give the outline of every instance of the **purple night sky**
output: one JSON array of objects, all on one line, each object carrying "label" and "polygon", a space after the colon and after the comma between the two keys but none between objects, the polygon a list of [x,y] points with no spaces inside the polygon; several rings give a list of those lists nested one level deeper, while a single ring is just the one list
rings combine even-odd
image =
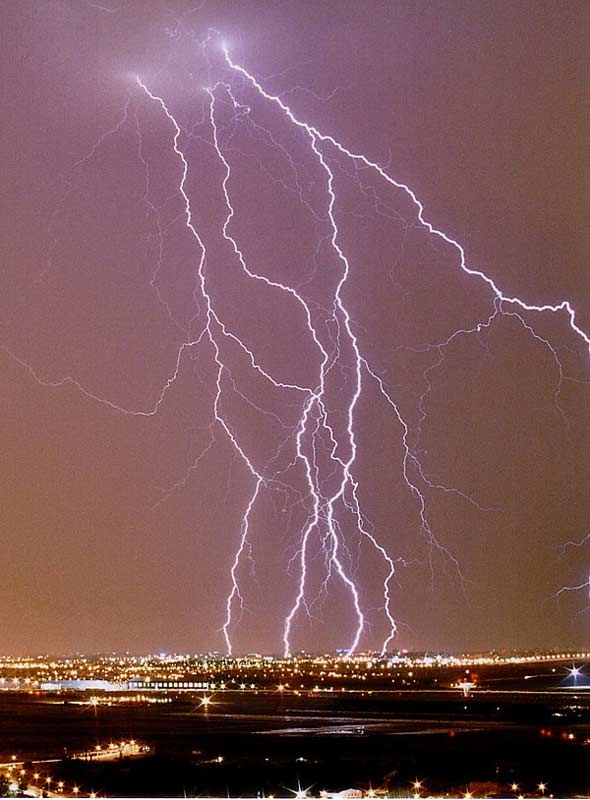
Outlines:
[{"label": "purple night sky", "polygon": [[[590,624],[590,389],[589,170],[588,145],[590,8],[587,3],[345,0],[274,2],[204,0],[7,0],[0,10],[3,35],[3,195],[0,318],[3,568],[0,595],[3,652],[226,650],[223,624],[236,652],[283,652],[285,620],[291,612],[290,647],[319,650],[350,647],[364,615],[358,647],[380,649],[398,623],[390,648],[433,649],[542,647],[585,644]],[[578,333],[565,310],[537,312],[498,299],[486,281],[461,269],[459,249],[421,225],[416,204],[400,184],[408,185],[423,205],[425,220],[463,246],[468,268],[484,272],[505,296],[536,306],[572,303]],[[384,174],[345,154],[316,131],[382,167]]]}]

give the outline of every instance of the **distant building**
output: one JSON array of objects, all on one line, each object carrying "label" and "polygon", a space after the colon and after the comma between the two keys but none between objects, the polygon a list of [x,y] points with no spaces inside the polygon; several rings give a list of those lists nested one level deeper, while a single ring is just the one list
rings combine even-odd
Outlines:
[{"label": "distant building", "polygon": [[114,683],[104,680],[88,680],[81,679],[77,680],[62,680],[50,681],[41,683],[40,688],[43,691],[57,691],[61,690],[82,691],[101,691],[105,692],[114,691],[125,691],[129,686],[125,683]]},{"label": "distant building", "polygon": [[211,686],[210,682],[189,679],[183,680],[150,679],[145,678],[130,680],[128,686],[130,690],[143,691],[198,691],[209,690]]},{"label": "distant building", "polygon": [[128,682],[114,683],[106,680],[86,679],[49,681],[41,683],[40,687],[41,691],[91,691],[96,692],[135,691],[204,691],[213,688],[211,682],[188,679],[184,680],[175,680],[138,678]]}]

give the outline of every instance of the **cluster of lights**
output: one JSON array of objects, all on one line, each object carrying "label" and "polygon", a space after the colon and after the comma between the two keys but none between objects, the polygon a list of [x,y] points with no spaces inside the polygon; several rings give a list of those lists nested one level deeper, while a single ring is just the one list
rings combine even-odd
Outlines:
[{"label": "cluster of lights", "polygon": [[[442,800],[449,795],[437,795],[429,792],[426,796],[425,780],[415,779],[410,785],[414,800],[419,800],[422,798],[428,798],[428,800]],[[386,798],[390,796],[382,790],[376,790],[371,788],[363,792],[355,792],[355,796],[366,798]],[[300,786],[296,789],[290,790],[294,797],[294,800],[311,800],[311,787],[304,789]],[[331,793],[326,790],[319,791],[319,797],[323,800],[342,798],[346,795],[343,793]],[[509,787],[510,791],[516,796],[516,800],[523,800],[524,796],[521,792],[521,788],[518,783],[514,782]],[[535,785],[535,793],[539,793],[543,797],[547,796],[548,786],[544,780]],[[467,787],[461,794],[456,796],[463,798],[463,800],[475,800],[476,794]],[[399,792],[395,792],[396,797]],[[268,797],[273,798],[273,794]]]},{"label": "cluster of lights", "polygon": [[[61,780],[55,781],[52,776],[42,776],[40,772],[36,771],[31,773],[31,779],[33,783],[33,787],[29,786],[29,790],[42,792],[41,786],[45,785],[45,790],[65,796],[68,796],[72,794],[76,797],[80,796],[92,798],[96,798],[99,796],[94,790],[84,794],[78,785],[72,785],[71,788],[66,787],[65,782]],[[22,783],[26,780],[27,772],[23,766],[23,762],[19,762],[16,755],[11,755],[11,764],[5,765],[5,773],[8,780],[17,783]]]},{"label": "cluster of lights", "polygon": [[[35,790],[39,790],[39,783],[45,784],[47,791],[51,791],[66,795],[73,794],[76,798],[81,792],[80,786],[74,785],[68,791],[63,780],[56,781],[50,776],[43,776],[36,770],[31,776]],[[92,757],[99,753],[121,753],[126,746],[139,751],[138,743],[132,739],[127,741],[123,740],[119,743],[112,742],[104,746],[97,743],[95,750],[75,755],[76,758]],[[11,781],[17,777],[16,770],[19,766],[18,775],[21,782],[27,773],[23,766],[23,762],[18,761],[17,755],[13,754],[9,764],[1,765],[6,771],[7,776]],[[410,785],[415,800],[425,797],[425,780],[416,778]],[[294,796],[294,800],[310,800],[312,787],[303,788],[299,787],[291,791]],[[361,795],[370,799],[387,796],[383,791],[370,788]],[[518,800],[524,800],[520,784],[514,782],[509,785],[510,790]],[[549,788],[545,781],[540,781],[534,789],[544,798]],[[323,799],[342,797],[339,793],[330,793],[323,789],[318,796]],[[462,795],[463,800],[474,800],[475,795],[468,787]],[[201,706],[208,707],[212,702],[210,697],[204,696],[201,702]],[[82,795],[93,799],[98,796],[96,792],[92,791]],[[221,764],[224,760],[223,756],[219,756],[214,759],[215,763]],[[437,796],[429,792],[427,796],[433,800]],[[273,794],[268,797],[273,798]]]},{"label": "cluster of lights", "polygon": [[[531,665],[569,663],[568,673],[574,688],[583,683],[583,672],[574,662],[590,661],[590,653],[577,652],[505,654],[492,653],[471,655],[417,654],[401,651],[384,655],[369,653],[348,657],[344,654],[330,655],[310,655],[304,653],[285,658],[254,654],[243,657],[231,658],[217,654],[154,656],[110,656],[63,658],[0,658],[0,690],[35,692],[42,690],[59,691],[63,689],[94,690],[92,705],[111,705],[115,703],[142,703],[163,701],[155,693],[165,694],[177,691],[244,691],[315,692],[354,689],[369,691],[374,687],[384,689],[390,686],[414,688],[422,681],[430,681],[441,686],[460,688],[465,678],[449,680],[448,671],[455,669],[465,672],[467,668],[525,667]],[[104,689],[96,685],[97,681],[105,682]]]},{"label": "cluster of lights", "polygon": [[87,703],[94,708],[101,706],[112,707],[113,705],[138,704],[164,704],[171,703],[172,699],[168,697],[162,697],[144,694],[120,694],[114,695],[110,692],[108,696],[93,696]]},{"label": "cluster of lights", "polygon": [[[416,779],[411,785],[411,787],[414,793],[413,796],[415,800],[422,797],[422,793],[424,790],[424,781]],[[521,788],[519,784],[515,782],[510,784],[510,791],[516,795],[518,800],[523,800],[524,796],[521,792]],[[542,781],[536,785],[536,789],[543,797],[547,790],[547,783]],[[472,800],[475,798],[475,794],[467,788],[462,796],[466,800]],[[427,798],[434,798],[435,796],[429,793]],[[370,796],[368,792],[366,796]]]}]

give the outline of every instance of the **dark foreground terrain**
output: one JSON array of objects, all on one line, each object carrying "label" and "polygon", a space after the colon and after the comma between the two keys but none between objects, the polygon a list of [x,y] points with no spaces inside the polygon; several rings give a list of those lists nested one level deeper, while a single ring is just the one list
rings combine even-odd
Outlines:
[{"label": "dark foreground terrain", "polygon": [[[313,795],[324,789],[384,787],[397,794],[406,793],[415,778],[423,779],[425,792],[464,791],[470,782],[494,782],[503,786],[504,797],[513,781],[524,794],[538,794],[538,783],[545,782],[547,795],[570,796],[590,791],[590,710],[590,692],[583,690],[561,694],[492,692],[463,697],[460,692],[372,692],[319,694],[266,692],[218,692],[208,707],[201,706],[198,695],[178,697],[165,704],[144,705],[136,703],[93,706],[81,704],[83,696],[13,693],[0,693],[0,752],[6,761],[15,753],[21,761],[53,757],[61,760],[39,767],[42,774],[81,788],[81,792],[96,791],[103,795],[148,796],[288,794],[288,789],[311,786]],[[70,758],[72,753],[123,738],[149,744],[153,750],[145,757],[93,763]]]}]

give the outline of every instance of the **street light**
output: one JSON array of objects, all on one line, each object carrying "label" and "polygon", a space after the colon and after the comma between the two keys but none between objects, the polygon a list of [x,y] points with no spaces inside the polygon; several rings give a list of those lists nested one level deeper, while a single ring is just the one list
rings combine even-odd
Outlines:
[{"label": "street light", "polygon": [[577,666],[573,665],[571,669],[569,671],[569,675],[573,678],[574,682],[574,687],[576,687],[578,678],[581,674],[581,670]]},{"label": "street light", "polygon": [[308,793],[311,787],[304,788],[303,789],[299,783],[297,790],[289,790],[294,794],[295,800],[305,800],[309,797]]}]

